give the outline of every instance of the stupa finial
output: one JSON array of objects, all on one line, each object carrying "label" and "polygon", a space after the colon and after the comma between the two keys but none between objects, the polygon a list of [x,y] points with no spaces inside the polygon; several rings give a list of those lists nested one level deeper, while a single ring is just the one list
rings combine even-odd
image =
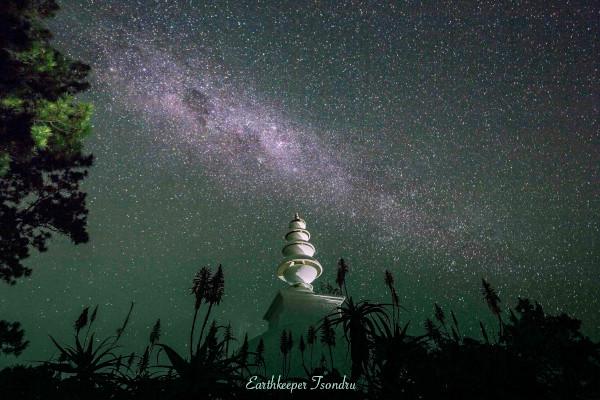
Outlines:
[{"label": "stupa finial", "polygon": [[315,247],[309,242],[310,238],[310,233],[306,228],[306,223],[296,211],[294,218],[288,225],[289,230],[285,237],[286,243],[282,250],[284,258],[278,266],[276,274],[282,280],[293,286],[308,289],[312,291],[312,287],[311,283],[322,274],[323,269],[319,261],[313,257],[316,252]]}]

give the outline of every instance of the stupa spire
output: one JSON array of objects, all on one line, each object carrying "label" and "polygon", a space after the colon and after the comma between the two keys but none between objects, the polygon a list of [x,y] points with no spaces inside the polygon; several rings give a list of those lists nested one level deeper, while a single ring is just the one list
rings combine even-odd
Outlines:
[{"label": "stupa spire", "polygon": [[310,233],[306,228],[306,223],[297,212],[288,225],[289,230],[285,236],[286,243],[282,249],[283,259],[279,264],[276,273],[277,277],[291,285],[300,288],[304,288],[312,291],[312,287],[311,283],[322,274],[323,269],[319,261],[313,257],[316,252],[315,247],[309,242],[310,238]]}]

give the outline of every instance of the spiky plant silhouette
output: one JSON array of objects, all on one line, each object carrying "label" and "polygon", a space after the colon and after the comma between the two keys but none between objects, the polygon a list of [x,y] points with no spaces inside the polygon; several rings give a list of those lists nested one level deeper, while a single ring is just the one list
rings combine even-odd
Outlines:
[{"label": "spiky plant silhouette", "polygon": [[294,342],[292,332],[291,330],[288,331],[287,344],[287,361],[288,365],[287,367],[288,375],[291,369],[292,357],[292,353]]},{"label": "spiky plant silhouette", "polygon": [[81,330],[87,326],[89,334],[96,319],[97,307],[93,311],[92,318],[88,318],[89,307],[84,308],[74,324],[74,346],[62,345],[53,337],[49,337],[59,352],[59,357],[57,361],[46,362],[45,366],[58,373],[66,375],[68,379],[73,379],[82,384],[106,384],[113,377],[112,373],[117,367],[121,359],[114,353],[126,328],[135,304],[131,303],[129,310],[122,324],[117,330],[115,335],[107,337],[96,345],[95,334],[86,335],[82,342],[80,336]]},{"label": "spiky plant silhouette", "polygon": [[501,337],[503,333],[503,328],[502,311],[500,305],[501,301],[495,290],[491,285],[491,284],[484,279],[482,279],[482,292],[484,299],[490,310],[498,320],[499,330],[498,336]]},{"label": "spiky plant silhouette", "polygon": [[[165,376],[158,369],[153,367],[151,363],[153,353],[156,353],[156,363],[160,354],[160,349],[156,352],[162,332],[160,319],[157,319],[150,332],[148,343],[139,357],[135,352],[126,357],[118,356],[117,364],[113,370],[113,380],[124,392],[126,396],[135,397],[144,397],[164,391]],[[153,368],[155,372],[150,372]]]},{"label": "spiky plant silhouette", "polygon": [[455,342],[458,343],[462,341],[462,335],[458,321],[455,314],[453,310],[450,311],[452,320],[452,324],[451,328],[452,336]]},{"label": "spiky plant silhouette", "polygon": [[413,336],[408,334],[409,321],[403,327],[395,326],[392,330],[387,323],[382,322],[380,331],[373,335],[373,349],[372,362],[364,372],[369,383],[369,389],[380,394],[381,398],[387,398],[398,390],[408,393],[414,377],[410,372],[411,363],[421,358],[425,359],[427,354],[425,346],[426,336]]},{"label": "spiky plant silhouette", "polygon": [[433,342],[433,343],[439,347],[441,347],[443,343],[442,342],[443,339],[442,334],[439,329],[435,324],[430,318],[427,318],[424,323],[424,326],[426,334]]},{"label": "spiky plant silhouette", "polygon": [[[214,276],[206,266],[200,270],[193,280],[192,293],[195,297],[193,322],[190,335],[191,341],[191,351],[188,359],[182,356],[174,349],[166,344],[161,343],[157,345],[163,350],[170,364],[160,366],[176,373],[174,379],[177,394],[184,396],[193,395],[212,390],[223,392],[230,391],[241,383],[244,378],[244,373],[249,372],[250,368],[256,366],[248,361],[252,354],[248,350],[248,340],[246,336],[239,350],[231,356],[227,354],[226,347],[235,339],[231,333],[227,335],[227,341],[221,333],[226,333],[227,328],[219,325],[213,320],[204,336],[205,329],[214,306],[219,305],[224,294],[224,273],[220,264]],[[195,341],[193,332],[201,306],[204,302],[208,305],[199,336]]]},{"label": "spiky plant silhouette", "polygon": [[459,324],[453,310],[450,311],[451,317],[451,324],[447,322],[446,314],[443,309],[438,303],[434,303],[434,317],[435,321],[429,318],[425,322],[424,326],[427,335],[432,342],[441,348],[449,343],[460,344],[463,339],[460,330]]},{"label": "spiky plant silhouette", "polygon": [[229,354],[229,349],[230,343],[236,340],[233,334],[231,323],[228,323],[226,327],[225,325],[224,331],[224,335],[223,339],[225,343],[225,355],[228,356]]},{"label": "spiky plant silhouette", "polygon": [[336,284],[338,285],[339,289],[345,293],[346,297],[348,297],[348,293],[346,285],[346,277],[349,272],[349,267],[345,260],[342,257],[338,262],[337,274],[336,279]]},{"label": "spiky plant silhouette", "polygon": [[384,276],[384,282],[390,292],[392,308],[392,322],[394,326],[399,319],[400,305],[400,301],[395,287],[395,283],[393,275],[391,271],[385,269]]},{"label": "spiky plant silhouette", "polygon": [[[338,267],[338,284],[345,289],[346,298],[340,307],[325,318],[321,326],[323,343],[327,344],[323,339],[324,329],[330,330],[334,333],[329,333],[328,337],[332,336],[335,343],[334,327],[342,326],[343,335],[348,347],[352,364],[351,378],[356,379],[364,373],[368,365],[374,336],[386,329],[395,330],[395,320],[390,321],[389,316],[386,310],[386,305],[373,303],[363,300],[356,302],[349,296],[346,286],[346,276],[349,270],[345,261],[341,258]],[[393,285],[393,275],[387,270],[385,276],[386,285],[395,292]],[[331,347],[328,345],[330,352],[331,357]],[[393,312],[395,316],[395,305]]]},{"label": "spiky plant silhouette", "polygon": [[309,376],[309,372],[306,366],[305,361],[304,355],[306,350],[306,346],[303,335],[300,335],[300,337],[298,347],[299,350],[301,355],[301,361],[302,367],[306,373]]},{"label": "spiky plant silhouette", "polygon": [[312,372],[313,368],[313,354],[314,346],[317,340],[317,332],[314,326],[313,327],[312,325],[308,327],[307,334],[307,343],[309,347],[310,357],[310,368],[309,368]]},{"label": "spiky plant silhouette", "polygon": [[208,390],[215,390],[219,392],[231,391],[240,385],[244,378],[243,372],[256,365],[248,363],[248,358],[252,355],[247,349],[247,338],[238,352],[232,356],[227,357],[224,350],[225,344],[223,340],[219,338],[219,331],[224,328],[219,326],[212,322],[201,344],[189,359],[185,359],[171,347],[165,344],[158,344],[164,351],[169,361],[168,365],[162,366],[173,370],[176,375],[175,382],[177,389],[177,393],[188,395],[204,393]]},{"label": "spiky plant silhouette", "polygon": [[257,345],[254,355],[254,363],[258,371],[262,366],[262,373],[266,375],[266,368],[264,355],[265,351],[265,347],[263,338],[261,337],[258,344]]},{"label": "spiky plant silhouette", "polygon": [[287,359],[289,351],[288,336],[287,332],[286,330],[282,330],[280,337],[279,346],[282,357],[282,375],[286,377],[287,369]]},{"label": "spiky plant silhouette", "polygon": [[[310,327],[295,340],[290,330],[281,332],[282,374],[289,380],[310,382],[310,378],[289,376],[294,361],[302,366],[308,377],[320,374],[326,382],[338,382],[348,366],[334,363],[333,347],[346,344],[350,357],[350,379],[356,381],[360,390],[355,393],[344,392],[342,398],[390,399],[400,395],[404,399],[437,399],[442,398],[516,400],[566,399],[600,399],[600,347],[580,332],[581,322],[564,314],[556,316],[547,315],[539,304],[522,298],[498,327],[497,340],[490,344],[491,333],[479,320],[480,340],[469,337],[462,331],[454,311],[445,312],[439,304],[434,302],[432,316],[425,321],[423,335],[408,334],[410,322],[400,324],[389,304],[374,303],[364,300],[354,301],[345,287],[345,274],[340,286],[348,296],[339,309],[322,320],[318,328]],[[264,340],[259,342],[255,352],[250,352],[246,334],[237,350],[230,347],[235,341],[230,323],[223,327],[213,320],[206,322],[206,332],[193,340],[191,354],[183,356],[161,341],[161,319],[152,326],[144,351],[127,356],[117,355],[118,343],[128,324],[133,305],[115,335],[101,341],[96,340],[94,330],[99,308],[85,308],[74,323],[74,346],[63,346],[50,337],[59,350],[59,358],[42,364],[41,369],[12,368],[0,371],[0,396],[8,398],[45,398],[37,392],[22,389],[40,385],[48,398],[82,399],[132,399],[245,398],[249,395],[244,389],[250,375],[266,374]],[[202,305],[206,305],[206,313],[210,315],[210,303],[218,305],[223,294],[224,277],[209,272],[200,274],[195,281],[194,326],[198,323]],[[499,297],[487,281],[483,288],[484,299],[496,319],[501,312]],[[313,368],[312,351],[321,341],[320,352],[320,362]],[[388,289],[393,286],[392,274],[385,274],[384,281]],[[305,363],[306,351],[311,351],[309,369]],[[294,343],[301,354],[292,358]],[[344,334],[337,341],[336,327]],[[261,393],[260,397],[269,397],[270,393]],[[14,382],[26,382],[17,387]],[[327,392],[333,399],[337,394]]]},{"label": "spiky plant silhouette", "polygon": [[207,301],[209,306],[204,319],[200,333],[200,338],[202,338],[205,328],[210,316],[213,306],[219,305],[221,301],[224,294],[224,276],[223,272],[222,265],[219,264],[216,272],[210,279],[208,287],[206,292],[205,299]]},{"label": "spiky plant silhouette", "polygon": [[385,305],[381,304],[374,304],[364,300],[356,303],[351,296],[341,306],[339,310],[329,316],[332,326],[342,326],[343,334],[349,348],[352,364],[352,371],[351,375],[354,380],[363,373],[367,365],[369,358],[369,351],[372,341],[372,337],[386,329],[392,330],[393,326],[386,311]]},{"label": "spiky plant silhouette", "polygon": [[194,333],[198,314],[203,300],[205,300],[207,296],[211,275],[211,270],[207,267],[202,267],[196,274],[193,280],[191,291],[195,298],[194,311],[191,329],[190,331],[189,346],[190,355],[193,354]]},{"label": "spiky plant silhouette", "polygon": [[446,325],[446,319],[445,314],[442,308],[438,303],[434,303],[434,314],[435,318],[441,325],[444,329],[447,334],[448,332]]},{"label": "spiky plant silhouette", "polygon": [[321,343],[327,346],[329,353],[330,361],[330,365],[332,372],[334,369],[333,352],[333,348],[336,344],[336,336],[334,328],[332,326],[331,321],[329,317],[325,317],[320,327],[321,337]]},{"label": "spiky plant silhouette", "polygon": [[[250,368],[249,357],[250,356],[249,347],[248,334],[246,333],[242,342],[242,344],[238,350],[237,355],[237,359],[236,361],[240,368],[240,372],[243,376],[246,373],[250,373],[249,366]],[[224,355],[227,357],[227,354]]]},{"label": "spiky plant silhouette", "polygon": [[[161,322],[158,318],[151,330],[149,337],[149,343],[146,347],[144,351],[138,361],[137,371],[135,376],[139,378],[147,378],[149,375],[150,358],[154,350],[159,343],[161,335]],[[157,354],[156,357],[158,359],[159,354]]]}]

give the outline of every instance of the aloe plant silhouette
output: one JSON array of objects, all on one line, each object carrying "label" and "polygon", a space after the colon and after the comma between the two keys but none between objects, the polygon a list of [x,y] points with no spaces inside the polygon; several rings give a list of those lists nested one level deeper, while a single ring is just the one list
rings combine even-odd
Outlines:
[{"label": "aloe plant silhouette", "polygon": [[45,362],[45,366],[58,373],[66,375],[70,379],[75,380],[77,384],[82,386],[98,384],[107,384],[113,377],[112,373],[120,363],[120,359],[114,352],[118,347],[118,343],[126,327],[135,304],[131,303],[129,310],[121,326],[115,335],[107,337],[96,345],[95,334],[93,333],[82,341],[80,337],[81,330],[87,326],[90,330],[96,319],[97,307],[93,314],[94,318],[88,319],[89,307],[84,308],[74,324],[75,333],[74,338],[75,343],[71,346],[61,345],[54,337],[50,336],[51,341],[59,351],[59,357],[58,361]]},{"label": "aloe plant silhouette", "polygon": [[282,375],[286,377],[287,369],[287,358],[289,351],[288,339],[288,335],[286,330],[282,330],[280,337],[279,346],[282,358]]},{"label": "aloe plant silhouette", "polygon": [[[286,379],[311,383],[310,378],[290,376],[294,363],[300,364],[307,376],[322,375],[324,382],[337,382],[348,368],[351,380],[357,382],[357,392],[328,393],[329,398],[360,399],[388,399],[400,395],[404,399],[437,399],[442,398],[516,400],[566,399],[596,399],[600,393],[600,346],[581,333],[581,321],[565,315],[548,315],[538,303],[521,298],[498,327],[497,339],[491,343],[492,333],[478,320],[480,340],[469,337],[472,326],[462,329],[453,310],[446,313],[438,303],[434,303],[432,316],[424,322],[424,334],[409,335],[410,321],[400,324],[387,304],[358,301],[349,296],[338,309],[323,319],[317,328],[311,326],[296,339],[286,330],[281,331],[279,347],[282,357],[282,373]],[[125,356],[117,354],[133,310],[133,304],[115,334],[102,341],[96,340],[95,327],[99,308],[85,307],[74,322],[74,345],[66,346],[51,338],[60,356],[33,368],[8,368],[0,371],[0,396],[8,398],[39,399],[41,392],[32,386],[43,387],[48,398],[82,399],[147,399],[248,398],[255,394],[243,391],[250,375],[266,375],[265,353],[269,351],[261,338],[254,352],[250,352],[247,333],[236,350],[231,347],[236,341],[231,324],[223,326],[211,319],[206,325],[206,333],[195,339],[190,356],[185,357],[161,341],[161,320],[157,319],[151,329],[143,351]],[[224,292],[224,278],[207,270],[194,280],[195,291],[194,314],[205,305],[218,305]],[[483,289],[484,299],[495,317],[501,313],[498,295],[487,281]],[[338,362],[333,358],[333,347],[347,345],[350,358],[349,366]],[[312,353],[319,340],[325,353],[319,351],[320,360],[314,369]],[[277,393],[258,393],[259,398],[278,398]],[[393,287],[393,280],[386,273],[385,284]],[[336,327],[343,333],[338,344]],[[310,351],[310,366],[305,364]],[[301,354],[293,357],[295,347]]]},{"label": "aloe plant silhouette", "polygon": [[209,288],[209,284],[211,276],[211,270],[207,267],[202,267],[194,277],[192,286],[191,291],[195,298],[194,311],[189,341],[189,347],[190,355],[193,353],[194,333],[198,314],[203,300],[207,299],[207,293]]},{"label": "aloe plant silhouette", "polygon": [[254,357],[254,363],[258,371],[262,366],[263,371],[262,369],[263,374],[266,374],[266,368],[264,355],[265,351],[265,346],[263,338],[261,337],[257,346],[255,350]]},{"label": "aloe plant silhouette", "polygon": [[[169,345],[162,343],[157,344],[164,352],[170,364],[158,366],[174,372],[174,389],[177,396],[194,396],[210,390],[222,393],[234,391],[243,380],[246,372],[257,365],[248,361],[253,354],[248,349],[248,339],[246,335],[240,348],[234,355],[229,355],[227,349],[230,343],[235,340],[229,328],[219,325],[213,320],[204,336],[204,332],[214,306],[220,304],[224,293],[224,276],[222,266],[220,265],[213,276],[207,267],[203,267],[193,279],[192,293],[195,297],[193,322],[190,334],[190,354],[187,360]],[[200,334],[195,343],[193,332],[199,311],[203,302],[209,304],[205,315]]]},{"label": "aloe plant silhouette", "polygon": [[336,337],[334,328],[332,326],[331,321],[329,317],[325,317],[322,322],[320,327],[321,337],[321,343],[327,346],[329,353],[331,370],[334,370],[333,352],[333,348],[336,344]]},{"label": "aloe plant silhouette", "polygon": [[346,285],[346,276],[349,272],[349,267],[348,265],[342,257],[338,262],[337,274],[336,278],[336,282],[340,290],[344,292],[346,296],[347,297],[348,297],[348,293]]},{"label": "aloe plant silhouette", "polygon": [[482,279],[482,292],[484,299],[490,310],[498,320],[499,330],[498,336],[501,337],[503,332],[503,328],[502,311],[500,305],[501,301],[495,290],[491,285],[491,284],[484,279]]},{"label": "aloe plant silhouette", "polygon": [[392,322],[394,326],[399,319],[400,303],[399,297],[396,290],[395,286],[395,282],[393,274],[389,270],[385,270],[384,275],[384,282],[390,292],[392,303]]},{"label": "aloe plant silhouette", "polygon": [[317,340],[317,332],[314,326],[310,325],[308,328],[307,335],[307,343],[309,347],[310,357],[310,368],[309,368],[312,372],[313,368],[313,354],[314,346]]}]

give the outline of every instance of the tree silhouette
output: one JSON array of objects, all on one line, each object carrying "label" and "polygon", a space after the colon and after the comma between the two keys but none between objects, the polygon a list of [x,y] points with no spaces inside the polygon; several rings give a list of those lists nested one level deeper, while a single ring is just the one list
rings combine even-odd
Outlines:
[{"label": "tree silhouette", "polygon": [[11,354],[17,356],[28,346],[29,342],[24,340],[24,333],[19,322],[12,322],[12,323],[2,320],[0,323],[0,353],[7,354]]},{"label": "tree silhouette", "polygon": [[593,388],[597,390],[596,394],[600,396],[600,383],[597,379],[600,375],[600,347],[581,333],[581,321],[564,314],[555,316],[547,315],[540,304],[519,298],[516,306],[510,316],[509,321],[505,326],[501,341],[510,353],[523,360],[529,368],[536,372],[536,379],[541,382],[553,392],[562,394],[572,398],[587,398],[586,393]]},{"label": "tree silhouette", "polygon": [[59,8],[54,0],[36,1],[5,0],[0,3],[0,279],[12,285],[19,278],[30,275],[31,270],[22,263],[30,254],[31,248],[41,252],[47,251],[47,243],[53,234],[65,234],[76,244],[87,242],[88,236],[86,229],[87,212],[84,193],[80,189],[80,185],[92,163],[92,157],[82,153],[82,140],[90,131],[91,105],[75,101],[73,95],[84,90],[89,86],[85,80],[89,70],[87,65],[70,60],[48,44],[52,35],[43,25],[43,19],[53,15]]}]

